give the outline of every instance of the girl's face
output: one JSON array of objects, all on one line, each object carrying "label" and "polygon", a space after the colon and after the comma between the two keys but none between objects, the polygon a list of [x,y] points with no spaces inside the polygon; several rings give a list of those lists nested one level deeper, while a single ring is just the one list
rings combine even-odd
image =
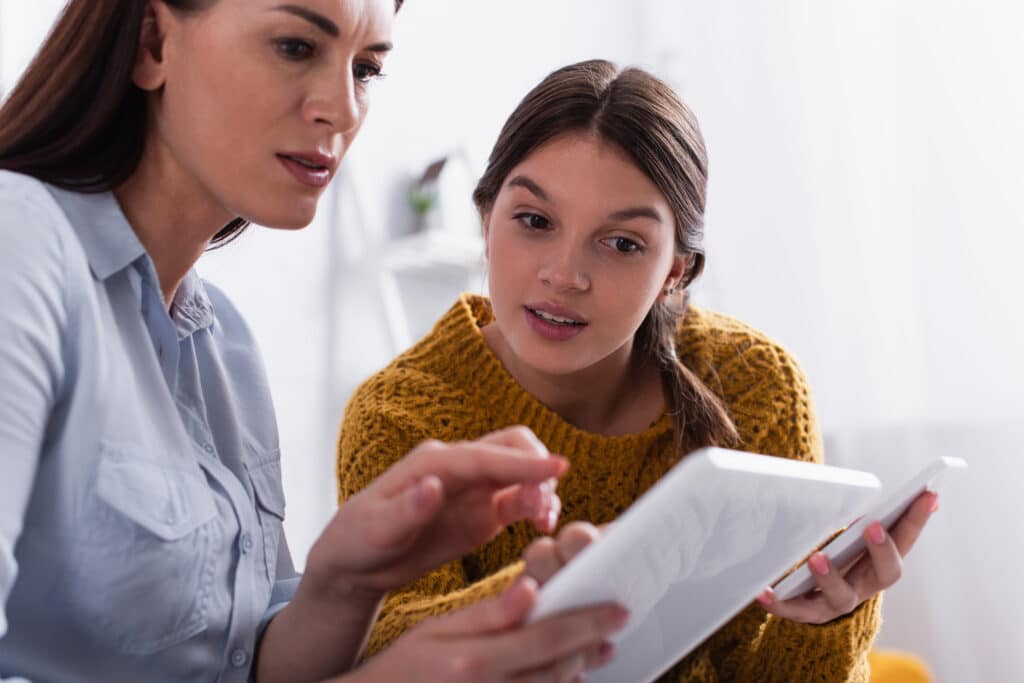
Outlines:
[{"label": "girl's face", "polygon": [[517,360],[546,374],[567,375],[616,357],[628,363],[634,335],[653,304],[678,280],[684,263],[675,250],[675,222],[669,204],[657,187],[620,148],[586,134],[570,134],[553,139],[530,154],[508,174],[484,223],[489,270],[490,293],[497,329]]},{"label": "girl's face", "polygon": [[177,12],[158,0],[153,0],[155,19],[143,27],[143,46],[133,74],[136,84],[151,93],[151,134],[146,153],[154,152],[160,166],[182,174],[202,196],[230,218],[241,217],[266,226],[298,229],[313,219],[317,202],[366,117],[372,81],[379,76],[390,45],[395,0],[217,0],[207,9],[193,13]]}]

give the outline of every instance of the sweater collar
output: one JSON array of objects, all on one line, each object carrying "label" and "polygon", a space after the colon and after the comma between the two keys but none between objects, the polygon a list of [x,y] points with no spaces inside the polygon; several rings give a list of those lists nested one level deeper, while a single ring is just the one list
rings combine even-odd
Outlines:
[{"label": "sweater collar", "polygon": [[451,358],[445,369],[455,386],[474,387],[477,395],[473,396],[505,425],[527,424],[544,443],[575,443],[583,446],[597,448],[641,446],[672,431],[671,416],[665,415],[643,432],[614,436],[608,436],[585,431],[573,425],[538,400],[518,383],[486,343],[480,329],[494,320],[489,299],[480,295],[463,294],[438,322],[434,333],[428,338],[444,346],[433,351]]}]

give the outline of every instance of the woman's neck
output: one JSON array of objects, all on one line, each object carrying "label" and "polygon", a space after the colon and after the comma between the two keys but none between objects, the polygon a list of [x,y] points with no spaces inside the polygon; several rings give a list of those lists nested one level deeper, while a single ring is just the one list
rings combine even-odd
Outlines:
[{"label": "woman's neck", "polygon": [[154,264],[165,304],[169,310],[178,287],[191,267],[196,263],[207,247],[213,236],[233,218],[194,178],[187,176],[169,154],[157,145],[149,145],[137,169],[114,193],[126,217]]},{"label": "woman's neck", "polygon": [[511,375],[526,391],[569,423],[588,432],[612,436],[640,432],[647,428],[664,413],[665,405],[660,373],[652,364],[637,359],[631,343],[619,349],[598,363],[573,373],[556,375],[541,371],[525,363],[514,352],[496,324],[492,322],[481,330],[486,343]]}]

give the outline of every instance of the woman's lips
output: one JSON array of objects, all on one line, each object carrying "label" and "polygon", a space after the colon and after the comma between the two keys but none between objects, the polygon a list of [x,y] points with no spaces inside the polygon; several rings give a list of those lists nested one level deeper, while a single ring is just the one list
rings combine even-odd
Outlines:
[{"label": "woman's lips", "polygon": [[281,164],[301,183],[311,187],[322,188],[328,184],[332,175],[332,167],[328,164],[319,164],[315,161],[310,161],[305,156],[280,154],[276,156]]},{"label": "woman's lips", "polygon": [[566,341],[575,337],[583,332],[587,327],[588,323],[562,324],[547,320],[539,315],[537,310],[529,307],[523,307],[527,323],[533,331],[545,339],[551,341]]}]

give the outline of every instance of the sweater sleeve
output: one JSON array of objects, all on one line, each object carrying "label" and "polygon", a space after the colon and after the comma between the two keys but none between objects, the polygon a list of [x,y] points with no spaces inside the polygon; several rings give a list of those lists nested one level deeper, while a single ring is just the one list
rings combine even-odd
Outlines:
[{"label": "sweater sleeve", "polygon": [[[338,451],[337,474],[340,504],[363,488],[411,450],[430,433],[426,424],[411,411],[407,412],[392,404],[371,387],[365,386],[356,393],[346,410],[342,425]],[[387,597],[372,629],[363,657],[369,657],[382,650],[406,631],[427,617],[443,614],[497,594],[512,584],[522,571],[522,563],[514,563],[478,581],[471,582],[461,560],[455,560],[440,567]],[[432,436],[446,440],[444,434],[435,432]]]},{"label": "sweater sleeve", "polygon": [[[709,640],[709,654],[715,662],[721,680],[739,683],[764,683],[794,681],[821,681],[853,683],[867,683],[870,674],[867,656],[881,623],[881,596],[875,596],[845,616],[823,625],[803,624],[769,615],[755,602]],[[763,340],[748,347],[742,357],[746,389],[726,398],[744,442],[742,447],[749,451],[819,463],[823,462],[823,446],[806,378],[794,359],[776,344]]]}]

